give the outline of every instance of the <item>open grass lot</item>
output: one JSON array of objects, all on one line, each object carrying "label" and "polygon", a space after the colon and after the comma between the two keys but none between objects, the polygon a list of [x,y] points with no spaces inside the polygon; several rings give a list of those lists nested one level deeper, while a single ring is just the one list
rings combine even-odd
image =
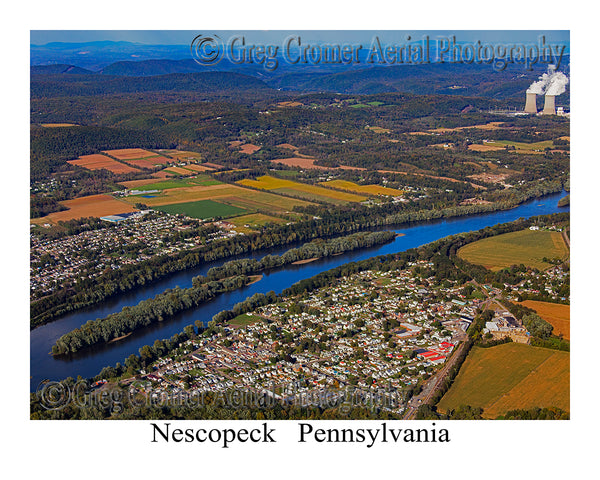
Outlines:
[{"label": "open grass lot", "polygon": [[[152,198],[144,198],[143,203],[150,207],[203,200],[213,200],[235,206],[249,211],[263,210],[275,213],[291,211],[295,205],[308,206],[310,202],[279,196],[274,194],[246,189],[240,186],[224,184],[204,186],[193,186],[163,190],[162,193]],[[139,202],[139,196],[131,196],[123,199],[132,204]],[[144,189],[151,189],[145,184]]]},{"label": "open grass lot", "polygon": [[486,238],[464,246],[457,252],[460,257],[472,263],[481,265],[493,271],[497,271],[509,266],[522,264],[539,269],[546,269],[551,265],[542,261],[543,257],[552,258],[564,258],[569,254],[560,232],[522,230]]},{"label": "open grass lot", "polygon": [[32,219],[30,223],[52,223],[56,224],[56,222],[89,217],[100,217],[104,216],[137,211],[132,205],[116,199],[108,195],[101,194],[99,195],[93,195],[59,202],[68,208],[67,210],[52,213],[45,217],[37,219]]},{"label": "open grass lot", "polygon": [[126,165],[104,155],[98,154],[93,154],[91,155],[84,155],[75,160],[69,160],[67,163],[91,170],[97,170],[104,169],[116,174],[140,172],[140,170],[131,166]]},{"label": "open grass lot", "polygon": [[247,228],[254,229],[258,229],[270,223],[275,224],[283,224],[287,223],[287,220],[276,217],[265,215],[260,213],[251,214],[238,216],[229,220],[233,224],[239,227],[243,227],[248,226]]},{"label": "open grass lot", "polygon": [[461,405],[469,405],[483,408],[485,418],[494,418],[513,409],[526,409],[536,407],[557,407],[569,412],[570,357],[568,352],[564,352],[515,343],[510,343],[488,348],[473,347],[452,386],[437,406],[440,411],[446,412]]},{"label": "open grass lot", "polygon": [[360,185],[353,182],[341,180],[333,180],[331,181],[320,183],[323,185],[335,188],[368,195],[375,195],[398,196],[402,195],[404,192],[396,189],[384,187],[380,185]]},{"label": "open grass lot", "polygon": [[570,340],[570,305],[566,305],[532,300],[525,300],[527,301],[519,302],[519,304],[532,309],[536,311],[540,316],[554,327],[553,332],[554,335],[562,335],[565,340]]},{"label": "open grass lot", "polygon": [[246,211],[240,208],[233,206],[224,204],[210,200],[203,200],[199,201],[175,204],[156,207],[154,209],[170,214],[182,214],[191,217],[201,219],[220,217],[225,218],[246,213]]},{"label": "open grass lot", "polygon": [[339,192],[316,186],[273,177],[267,176],[258,177],[256,180],[246,179],[238,181],[239,184],[267,190],[279,190],[292,195],[297,195],[310,200],[312,198],[330,202],[336,204],[350,202],[357,202],[364,201],[367,197],[356,195],[351,193]]},{"label": "open grass lot", "polygon": [[255,315],[251,315],[244,313],[228,321],[229,324],[239,326],[245,326],[253,324],[264,320],[260,317]]}]

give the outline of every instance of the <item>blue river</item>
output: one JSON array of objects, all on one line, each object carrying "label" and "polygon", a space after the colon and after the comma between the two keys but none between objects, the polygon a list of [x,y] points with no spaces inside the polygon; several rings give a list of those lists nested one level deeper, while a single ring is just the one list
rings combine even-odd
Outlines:
[{"label": "blue river", "polygon": [[[485,227],[538,215],[569,211],[569,207],[558,207],[557,202],[568,193],[562,192],[531,201],[510,210],[408,225],[393,225],[381,230],[393,230],[402,235],[388,244],[355,251],[301,265],[290,265],[265,273],[262,280],[239,290],[221,295],[198,308],[186,311],[167,321],[137,331],[120,341],[95,347],[68,357],[54,357],[49,354],[52,346],[61,335],[82,325],[91,319],[102,318],[127,306],[134,305],[167,289],[179,286],[183,288],[192,286],[192,277],[205,274],[213,266],[222,264],[232,258],[205,264],[197,268],[177,273],[146,286],[108,300],[101,304],[66,315],[53,322],[34,329],[30,334],[30,387],[33,392],[44,379],[59,380],[70,376],[74,378],[78,375],[87,378],[97,375],[103,367],[124,361],[131,353],[137,354],[140,347],[153,344],[156,339],[166,339],[199,319],[206,324],[217,313],[258,292],[281,291],[299,281],[348,262],[358,261],[379,255],[401,252],[458,233],[478,230]],[[245,254],[237,258],[250,257],[259,259],[266,254],[280,254],[293,247],[289,245],[284,247]]]}]

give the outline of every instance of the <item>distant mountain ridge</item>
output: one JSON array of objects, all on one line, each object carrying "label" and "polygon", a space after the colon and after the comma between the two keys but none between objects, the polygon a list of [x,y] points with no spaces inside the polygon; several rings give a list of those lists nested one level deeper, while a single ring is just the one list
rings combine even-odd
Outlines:
[{"label": "distant mountain ridge", "polygon": [[[265,70],[261,64],[245,65],[235,65],[225,58],[216,65],[202,66],[189,57],[180,59],[154,59],[135,61],[128,60],[118,61],[95,70],[64,64],[31,66],[31,76],[75,74],[98,77],[94,81],[87,79],[87,89],[82,87],[79,92],[93,91],[92,82],[109,88],[107,92],[131,92],[134,84],[143,91],[168,90],[189,87],[197,87],[189,76],[185,82],[181,76],[176,83],[169,79],[170,88],[160,88],[158,77],[169,75],[205,75],[209,73],[233,74],[242,75],[245,81],[233,83],[233,88],[269,88],[288,91],[309,92],[324,92],[354,94],[404,93],[473,96],[501,99],[524,97],[526,88],[545,71],[546,65],[538,65],[531,71],[513,65],[502,71],[496,71],[488,64],[477,65],[442,63],[379,66],[362,64],[349,66],[339,65],[291,65],[281,62],[278,68],[271,72]],[[569,91],[560,98],[562,104],[569,103]],[[205,78],[222,78],[229,86],[231,77],[212,77]],[[123,80],[143,77],[147,79],[145,83],[137,80]],[[60,77],[54,77],[51,82],[60,83]],[[568,66],[569,58],[562,58]],[[213,83],[213,87],[222,90],[218,85]]]},{"label": "distant mountain ridge", "polygon": [[41,75],[64,74],[96,74],[96,72],[86,69],[72,65],[60,64],[54,65],[48,65],[30,66],[30,73],[33,75]]},{"label": "distant mountain ridge", "polygon": [[83,96],[113,94],[149,92],[185,92],[206,93],[254,91],[258,90],[267,91],[272,90],[265,82],[251,76],[233,72],[206,72],[202,73],[177,73],[144,77],[136,77],[103,75],[95,73],[91,74],[38,74],[31,77],[30,89],[32,98],[39,97]]}]

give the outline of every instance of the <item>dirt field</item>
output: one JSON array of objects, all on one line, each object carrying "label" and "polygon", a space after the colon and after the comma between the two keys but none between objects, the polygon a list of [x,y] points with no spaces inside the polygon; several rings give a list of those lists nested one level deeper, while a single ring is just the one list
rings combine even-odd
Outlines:
[{"label": "dirt field", "polygon": [[98,154],[91,155],[82,156],[75,160],[71,160],[67,162],[72,165],[76,165],[91,170],[96,170],[105,169],[116,174],[139,172],[140,170],[135,168],[118,162],[104,155]]},{"label": "dirt field", "polygon": [[570,340],[570,306],[561,304],[530,300],[522,301],[518,303],[536,311],[540,316],[554,327],[553,332],[554,335],[562,335],[565,340]]},{"label": "dirt field", "polygon": [[78,124],[66,123],[45,123],[43,124],[40,125],[47,128],[72,127],[77,126],[79,126]]},{"label": "dirt field", "polygon": [[279,102],[277,105],[281,107],[294,107],[301,106],[304,104],[300,102],[288,101],[284,101],[286,102]]},{"label": "dirt field", "polygon": [[444,413],[461,405],[469,405],[483,408],[485,418],[494,418],[512,409],[526,409],[536,407],[557,407],[569,412],[570,353],[515,343],[509,343],[489,348],[474,347],[469,354],[451,388],[438,404],[438,409]]},{"label": "dirt field", "polygon": [[120,160],[126,160],[146,158],[148,157],[157,156],[157,154],[143,149],[137,148],[133,148],[129,149],[124,149],[108,150],[104,152]]},{"label": "dirt field", "polygon": [[77,198],[59,202],[68,208],[68,210],[52,213],[47,216],[40,219],[32,220],[32,223],[56,223],[59,221],[63,221],[87,217],[100,217],[104,216],[137,211],[132,205],[116,199],[108,195],[101,194]]}]

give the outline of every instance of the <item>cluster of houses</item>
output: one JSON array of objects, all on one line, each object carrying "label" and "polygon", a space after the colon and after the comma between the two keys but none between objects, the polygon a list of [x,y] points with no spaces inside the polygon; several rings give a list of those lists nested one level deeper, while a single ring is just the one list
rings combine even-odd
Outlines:
[{"label": "cluster of houses", "polygon": [[263,319],[244,326],[227,326],[211,336],[195,342],[194,351],[188,358],[190,363],[156,363],[157,370],[148,375],[149,380],[163,379],[162,388],[166,377],[172,391],[177,392],[182,384],[176,380],[179,373],[187,373],[190,391],[218,391],[233,387],[258,392],[267,392],[277,398],[354,386],[368,391],[388,386],[399,389],[414,385],[435,372],[447,359],[460,339],[464,338],[464,329],[472,320],[478,300],[462,298],[460,287],[451,283],[447,288],[419,278],[411,267],[429,267],[428,263],[416,262],[403,271],[379,272],[368,271],[342,278],[328,288],[315,291],[302,300],[303,311],[298,312],[296,298],[258,308],[252,315]]},{"label": "cluster of houses", "polygon": [[[142,215],[138,212],[104,228],[86,231],[56,239],[43,239],[34,232],[30,232],[30,293],[33,299],[49,294],[57,289],[67,287],[85,279],[90,279],[100,275],[107,269],[118,269],[125,265],[138,263],[158,255],[164,255],[198,247],[201,238],[191,238],[166,244],[165,239],[175,231],[180,231],[191,228],[175,215],[162,214]],[[207,242],[231,236],[230,232],[223,230],[212,234]],[[143,249],[127,254],[122,253],[123,248],[136,243],[143,245]]]}]

